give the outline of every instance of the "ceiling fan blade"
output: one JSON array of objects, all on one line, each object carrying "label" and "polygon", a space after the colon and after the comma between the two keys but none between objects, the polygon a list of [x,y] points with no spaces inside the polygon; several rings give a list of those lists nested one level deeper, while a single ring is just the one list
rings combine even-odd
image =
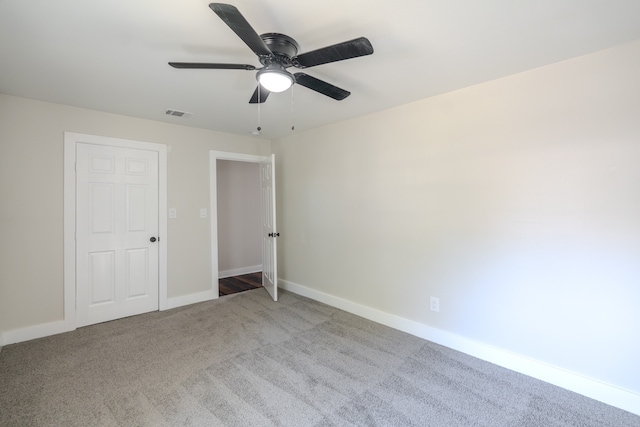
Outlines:
[{"label": "ceiling fan blade", "polygon": [[294,73],[296,83],[339,101],[344,99],[350,95],[350,92],[318,79],[303,73]]},{"label": "ceiling fan blade", "polygon": [[189,69],[235,69],[250,70],[254,70],[257,68],[255,66],[246,64],[231,64],[209,63],[201,63],[179,62],[169,62],[168,64],[174,68]]},{"label": "ceiling fan blade", "polygon": [[[258,103],[258,99],[259,99],[259,103],[264,103],[271,92],[269,91],[259,84],[253,94],[249,102],[249,103],[254,104]],[[259,94],[259,98],[258,98],[258,94]]]},{"label": "ceiling fan blade", "polygon": [[304,53],[293,58],[293,65],[299,68],[306,68],[328,63],[349,59],[372,54],[374,50],[369,40],[364,37],[361,37],[356,39],[321,48],[310,52]]},{"label": "ceiling fan blade", "polygon": [[270,56],[273,54],[260,37],[242,15],[235,6],[219,3],[212,3],[208,5],[247,45],[257,56]]}]

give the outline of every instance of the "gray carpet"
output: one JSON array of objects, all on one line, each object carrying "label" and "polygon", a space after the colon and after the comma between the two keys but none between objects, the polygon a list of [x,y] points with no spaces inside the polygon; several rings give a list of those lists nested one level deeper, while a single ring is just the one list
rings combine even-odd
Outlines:
[{"label": "gray carpet", "polygon": [[83,328],[77,331],[5,347],[0,353],[0,426],[411,426],[609,426],[613,427],[640,426],[640,417],[528,377],[510,371],[285,291],[277,304],[271,301],[263,288],[165,312],[157,312]]}]

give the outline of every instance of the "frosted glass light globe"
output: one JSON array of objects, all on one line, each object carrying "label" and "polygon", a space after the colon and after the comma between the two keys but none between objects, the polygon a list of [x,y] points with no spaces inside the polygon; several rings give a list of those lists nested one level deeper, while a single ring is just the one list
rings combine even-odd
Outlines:
[{"label": "frosted glass light globe", "polygon": [[264,88],[271,92],[283,92],[293,85],[293,78],[290,73],[283,69],[271,69],[265,68],[258,73],[258,80]]}]

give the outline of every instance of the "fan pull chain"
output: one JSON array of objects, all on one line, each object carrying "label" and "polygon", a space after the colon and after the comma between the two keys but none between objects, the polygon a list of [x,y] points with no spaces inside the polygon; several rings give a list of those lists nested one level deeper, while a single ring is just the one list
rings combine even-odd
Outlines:
[{"label": "fan pull chain", "polygon": [[294,89],[295,85],[294,85],[292,86],[291,87],[291,130],[293,131],[295,130],[295,126],[294,121],[295,123],[294,104]]},{"label": "fan pull chain", "polygon": [[260,132],[261,130],[261,101],[260,97],[261,93],[261,86],[259,82],[258,83],[258,91],[257,95],[258,101],[257,105],[258,109],[258,122],[257,131]]}]

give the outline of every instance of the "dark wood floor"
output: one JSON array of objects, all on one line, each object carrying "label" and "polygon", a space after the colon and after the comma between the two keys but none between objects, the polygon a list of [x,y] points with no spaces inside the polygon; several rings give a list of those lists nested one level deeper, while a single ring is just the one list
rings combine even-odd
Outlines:
[{"label": "dark wood floor", "polygon": [[219,296],[222,296],[245,291],[262,287],[262,272],[252,273],[238,276],[225,278],[219,280]]}]

